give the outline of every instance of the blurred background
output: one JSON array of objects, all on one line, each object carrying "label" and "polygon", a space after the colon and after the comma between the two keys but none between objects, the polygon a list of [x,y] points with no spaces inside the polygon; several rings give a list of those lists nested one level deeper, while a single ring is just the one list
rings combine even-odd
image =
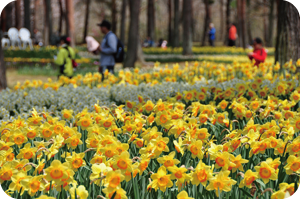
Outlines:
[{"label": "blurred background", "polygon": [[[283,64],[292,59],[296,62],[300,55],[299,13],[296,8],[288,2],[281,0],[18,0],[7,5],[1,14],[0,28],[1,33],[3,64],[0,64],[0,77],[7,73],[8,84],[13,84],[19,79],[28,79],[28,75],[35,75],[41,78],[56,77],[58,68],[53,63],[53,59],[58,52],[60,37],[65,35],[71,37],[71,45],[76,51],[76,60],[80,66],[76,72],[82,74],[98,71],[99,61],[99,56],[88,52],[85,40],[86,36],[92,36],[100,43],[104,36],[96,24],[107,19],[112,25],[112,30],[124,45],[126,53],[124,62],[116,65],[116,68],[151,67],[155,61],[169,63],[183,63],[187,61],[212,61],[220,63],[249,62],[247,54],[252,51],[253,40],[259,36],[268,53],[267,61],[273,64],[277,62]],[[228,48],[231,23],[236,27],[235,45]],[[13,40],[9,34],[10,29],[21,33]],[[215,29],[213,46],[210,42],[210,33],[211,29]],[[27,45],[26,40],[32,41],[33,46]]]}]

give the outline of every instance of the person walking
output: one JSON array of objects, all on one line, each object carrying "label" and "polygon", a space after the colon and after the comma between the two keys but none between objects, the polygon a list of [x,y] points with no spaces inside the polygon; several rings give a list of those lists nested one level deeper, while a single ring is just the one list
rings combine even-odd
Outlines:
[{"label": "person walking", "polygon": [[55,59],[54,63],[60,67],[59,74],[59,76],[66,76],[70,78],[72,78],[73,74],[73,61],[75,58],[75,52],[72,47],[69,46],[71,41],[70,37],[64,36],[62,38],[61,36],[60,43],[61,47],[56,58],[56,56],[53,58]]},{"label": "person walking", "polygon": [[209,33],[209,42],[210,46],[213,46],[214,48],[215,44],[215,39],[216,29],[214,28],[214,24],[212,23],[210,23],[209,28],[210,28]]},{"label": "person walking", "polygon": [[267,53],[263,46],[263,44],[262,39],[258,38],[255,38],[253,42],[253,45],[254,51],[248,54],[248,56],[251,61],[254,60],[255,60],[255,64],[254,65],[258,67],[259,67],[260,63],[264,63],[266,58],[267,58]]},{"label": "person walking", "polygon": [[237,32],[236,26],[232,23],[231,22],[228,36],[228,46],[233,47],[231,46],[236,46]]},{"label": "person walking", "polygon": [[102,23],[96,25],[100,26],[101,32],[105,35],[99,47],[100,55],[100,63],[99,72],[103,73],[102,74],[102,81],[104,78],[104,73],[107,69],[110,73],[114,74],[115,59],[114,54],[118,52],[117,51],[118,40],[116,36],[111,30],[111,23],[106,20],[103,20]]}]

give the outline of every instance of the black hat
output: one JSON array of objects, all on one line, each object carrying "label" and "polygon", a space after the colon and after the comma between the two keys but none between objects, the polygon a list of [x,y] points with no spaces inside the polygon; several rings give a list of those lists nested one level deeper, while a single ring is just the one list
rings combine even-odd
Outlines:
[{"label": "black hat", "polygon": [[101,23],[97,24],[97,25],[101,27],[106,27],[109,31],[111,27],[111,23],[109,21],[105,20],[104,19]]},{"label": "black hat", "polygon": [[67,43],[65,44],[70,45],[71,41],[71,38],[67,36],[62,36],[60,39],[60,41],[64,41],[64,43]]},{"label": "black hat", "polygon": [[255,38],[253,42],[253,43],[262,44],[263,42],[261,38]]}]

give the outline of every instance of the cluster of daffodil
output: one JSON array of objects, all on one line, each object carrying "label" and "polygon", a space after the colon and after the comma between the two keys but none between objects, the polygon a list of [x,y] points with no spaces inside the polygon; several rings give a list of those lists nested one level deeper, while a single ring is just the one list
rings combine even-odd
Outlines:
[{"label": "cluster of daffodil", "polygon": [[[226,47],[222,46],[224,47],[193,47],[192,50],[194,54],[215,54],[213,55],[220,54],[230,54],[228,55],[235,54],[242,54],[246,55],[249,52],[253,51],[253,49],[246,49],[239,47]],[[151,48],[143,48],[143,52],[146,54],[181,54],[183,50],[182,47],[174,48],[165,48],[153,47]],[[275,50],[275,48],[267,48],[268,54],[274,54]]]},{"label": "cluster of daffodil", "polygon": [[[227,55],[219,56],[218,57],[211,55],[212,56],[208,55],[209,56],[203,56],[199,57],[200,62],[201,61],[216,62],[229,63],[234,62],[245,63],[249,61],[249,59],[248,57],[244,55],[240,55],[236,56],[237,55],[231,56],[225,56]],[[269,56],[266,58],[266,62],[273,63],[274,63],[275,59],[274,56]]]},{"label": "cluster of daffodil", "polygon": [[[50,113],[33,110],[27,119],[20,118],[2,122],[0,129],[0,183],[5,192],[15,198],[46,198],[50,197],[61,198],[111,198],[115,199],[138,198],[212,198],[252,198],[261,197],[275,199],[284,198],[294,194],[299,185],[300,163],[300,117],[299,113],[300,103],[300,87],[297,82],[277,79],[271,82],[262,77],[257,77],[247,83],[228,82],[213,86],[196,89],[185,89],[182,93],[178,92],[164,100],[153,101],[138,95],[138,101],[127,101],[122,105],[100,106],[97,102],[91,111],[85,109],[76,113],[71,109],[63,109]],[[70,85],[57,89],[69,89]],[[94,87],[94,91],[103,89]]]},{"label": "cluster of daffodil", "polygon": [[155,68],[151,70],[139,69],[120,71],[117,75],[113,75],[107,72],[103,75],[107,78],[102,82],[101,74],[97,73],[76,76],[71,79],[62,76],[58,81],[52,81],[50,78],[48,82],[36,81],[25,81],[23,84],[19,83],[13,87],[13,91],[8,89],[1,92],[0,99],[0,119],[9,120],[12,116],[26,118],[30,115],[29,111],[34,107],[39,112],[51,112],[56,113],[64,109],[73,109],[75,114],[87,107],[89,111],[93,111],[93,106],[98,100],[101,105],[108,106],[115,104],[119,105],[124,104],[127,100],[138,104],[138,97],[140,96],[155,103],[160,99],[164,100],[175,95],[194,90],[204,95],[206,102],[212,101],[216,96],[211,92],[215,89],[222,93],[226,93],[228,101],[234,99],[236,94],[240,94],[240,92],[250,88],[248,92],[253,94],[253,91],[257,91],[259,97],[265,97],[269,94],[278,96],[277,87],[287,88],[291,85],[298,86],[298,79],[297,75],[292,75],[295,71],[297,66],[300,66],[300,60],[295,65],[291,62],[286,64],[282,67],[278,64],[274,66],[268,63],[261,65],[260,68],[254,67],[250,63],[246,64],[240,64],[236,63],[232,65],[215,64],[204,62],[196,62],[192,64],[186,63],[185,67],[176,64],[172,67],[159,67],[159,63],[155,63]]},{"label": "cluster of daffodil", "polygon": [[274,65],[270,62],[261,63],[259,67],[253,66],[253,63],[243,63],[235,62],[232,64],[219,64],[211,62],[198,62],[190,63],[186,62],[184,66],[177,64],[170,66],[167,63],[163,68],[158,61],[154,64],[154,68],[150,70],[136,68],[132,70],[120,70],[117,75],[112,74],[107,71],[104,73],[105,79],[104,83],[101,80],[101,74],[97,73],[89,73],[85,75],[77,75],[71,79],[62,76],[55,84],[51,84],[52,81],[44,83],[40,81],[27,81],[22,84],[18,83],[14,88],[16,90],[28,87],[41,87],[45,88],[52,87],[55,89],[63,85],[71,84],[77,86],[101,87],[108,87],[117,84],[129,84],[133,85],[148,84],[152,85],[159,84],[163,82],[184,82],[192,84],[204,79],[207,80],[215,80],[219,82],[225,82],[237,78],[243,80],[253,80],[255,77],[260,76],[268,80],[273,81],[279,78],[282,79],[292,80],[298,78],[299,74],[294,75],[298,66],[300,68],[300,58],[295,64],[291,61],[282,66],[278,63]]},{"label": "cluster of daffodil", "polygon": [[[6,62],[18,62],[35,63],[53,63],[54,60],[51,58],[29,58],[13,57],[5,57],[4,60]],[[87,58],[83,58],[79,59],[75,59],[76,62],[81,64],[82,63],[91,63],[91,59]]]},{"label": "cluster of daffodil", "polygon": [[31,51],[35,51],[37,52],[42,50],[43,51],[50,51],[57,50],[57,46],[46,46],[42,47],[38,45],[34,45],[32,50],[31,48],[30,50],[30,47],[28,47],[25,49],[17,47],[11,46],[10,47],[5,49],[5,51],[27,51],[27,52]]},{"label": "cluster of daffodil", "polygon": [[[25,49],[14,48],[12,47],[5,49],[4,54],[5,54],[4,61],[7,62],[12,62],[16,63],[16,62],[37,63],[53,63],[53,56],[57,54],[59,47],[53,46],[39,47],[41,46],[34,46],[33,50],[29,48]],[[75,60],[75,61],[80,64],[90,64],[93,62],[92,59],[88,58],[82,58],[84,57]],[[78,50],[79,49],[75,49],[76,54]]]}]

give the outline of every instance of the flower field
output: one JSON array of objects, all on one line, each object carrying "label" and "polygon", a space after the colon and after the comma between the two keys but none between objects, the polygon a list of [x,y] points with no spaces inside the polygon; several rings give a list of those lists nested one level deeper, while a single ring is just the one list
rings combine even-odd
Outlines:
[{"label": "flower field", "polygon": [[[224,47],[226,46],[218,47],[211,47],[205,46],[207,47],[193,47],[192,51],[193,51],[194,54],[198,54],[198,55],[202,54],[219,55],[219,54],[224,55],[247,55],[247,53],[251,52],[251,49],[246,49],[239,47]],[[181,47],[175,48],[166,48],[166,49],[159,47],[152,47],[150,48],[143,48],[143,52],[146,54],[182,54],[183,49]],[[269,55],[274,55],[275,48],[268,48],[267,50]]]},{"label": "flower field", "polygon": [[12,88],[0,92],[0,163],[0,183],[7,194],[15,198],[111,198],[115,199],[136,198],[190,199],[219,198],[266,198],[279,199],[293,195],[299,185],[300,163],[300,114],[300,95],[299,74],[295,72],[300,65],[300,59],[294,65],[292,61],[282,66],[265,63],[258,68],[249,63],[218,64],[211,62],[200,62],[186,63],[183,67],[177,64],[162,66],[157,62],[153,69],[122,70],[116,76],[105,72],[105,81],[101,82],[101,74],[97,73],[76,76],[71,79],[62,77],[57,81],[27,81]]}]

